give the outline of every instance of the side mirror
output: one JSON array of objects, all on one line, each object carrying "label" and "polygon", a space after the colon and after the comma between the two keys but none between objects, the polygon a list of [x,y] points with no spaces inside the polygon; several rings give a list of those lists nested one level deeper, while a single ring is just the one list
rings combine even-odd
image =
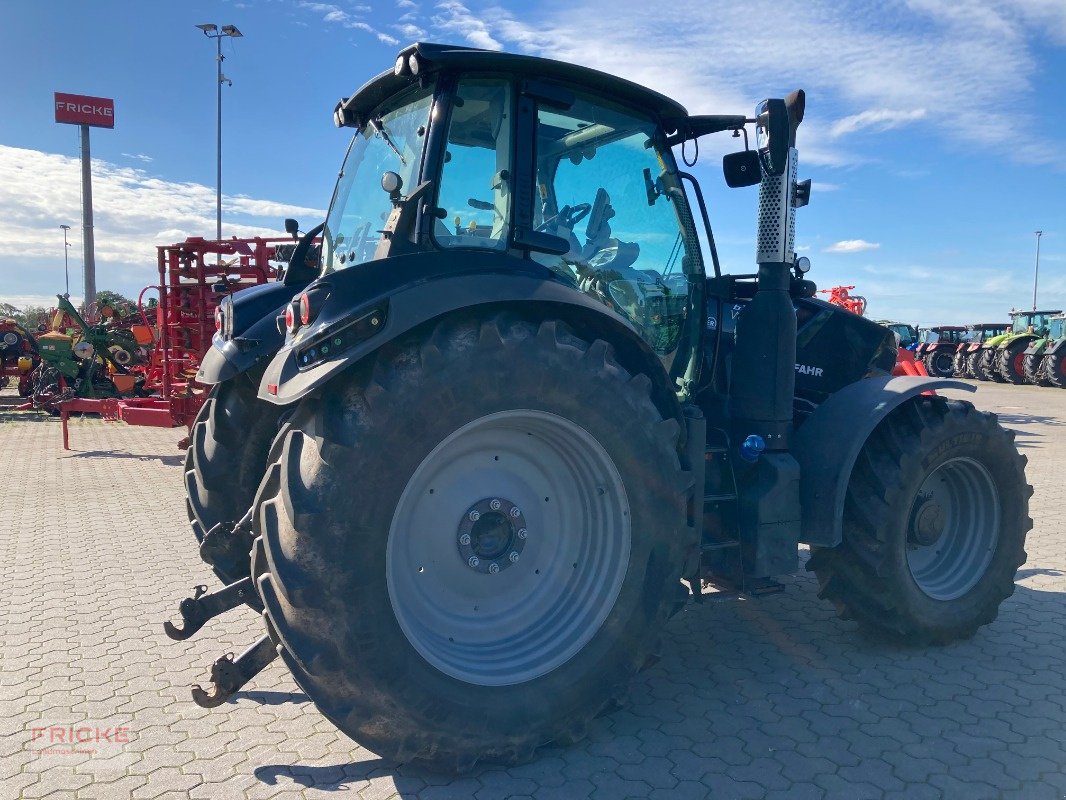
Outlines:
[{"label": "side mirror", "polygon": [[727,185],[732,188],[746,187],[758,184],[762,178],[759,153],[755,151],[745,151],[729,154],[723,157],[723,171]]},{"label": "side mirror", "polygon": [[286,218],[284,221],[284,227],[287,234],[291,236],[294,240],[298,240],[299,227],[298,220],[291,218]]}]

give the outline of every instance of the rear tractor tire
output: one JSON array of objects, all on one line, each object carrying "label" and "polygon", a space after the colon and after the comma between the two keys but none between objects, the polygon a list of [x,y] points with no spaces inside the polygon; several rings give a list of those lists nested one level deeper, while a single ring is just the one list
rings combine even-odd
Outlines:
[{"label": "rear tractor tire", "polygon": [[1028,347],[1029,341],[1013,342],[998,351],[997,366],[1000,375],[1004,381],[1014,384],[1022,384],[1026,382],[1026,378],[1024,366],[1025,358],[1024,352]]},{"label": "rear tractor tire", "polygon": [[[188,517],[198,544],[216,524],[237,522],[247,513],[254,500],[257,488],[266,468],[271,443],[278,430],[280,408],[257,399],[258,376],[245,373],[215,386],[200,411],[192,428],[185,463],[186,508]],[[216,574],[226,585],[249,575],[247,559],[212,565]]]},{"label": "rear tractor tire", "polygon": [[860,454],[851,477],[845,500],[842,543],[835,548],[814,548],[806,569],[816,572],[820,585],[820,597],[831,600],[843,617],[907,642],[919,644],[946,643],[970,637],[982,626],[995,620],[1000,604],[1013,593],[1015,572],[1025,560],[1024,541],[1032,522],[1028,515],[1028,499],[1033,492],[1024,475],[1025,458],[1015,449],[1013,434],[1000,426],[994,415],[977,411],[971,404],[937,397],[912,400],[889,415],[873,433]]},{"label": "rear tractor tire", "polygon": [[560,321],[532,323],[498,315],[490,319],[452,318],[381,351],[296,408],[277,463],[270,466],[256,501],[253,568],[268,628],[299,685],[331,721],[358,743],[389,759],[449,772],[468,772],[478,760],[513,763],[529,760],[539,745],[578,741],[595,715],[621,701],[633,676],[653,654],[660,631],[677,599],[685,554],[681,535],[691,474],[682,471],[677,452],[678,422],[662,416],[650,399],[650,379],[619,367],[609,343],[581,339]]},{"label": "rear tractor tire", "polygon": [[954,367],[953,356],[949,351],[942,349],[938,349],[924,356],[924,360],[927,372],[931,377],[946,378],[951,378],[954,374]]}]

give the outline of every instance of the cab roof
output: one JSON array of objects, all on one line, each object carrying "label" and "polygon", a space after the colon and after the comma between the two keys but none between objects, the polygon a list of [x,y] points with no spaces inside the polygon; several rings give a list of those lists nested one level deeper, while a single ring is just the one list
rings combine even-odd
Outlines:
[{"label": "cab roof", "polygon": [[1031,311],[1026,310],[1024,311],[1019,310],[1010,312],[1010,317],[1025,316],[1048,315],[1062,314],[1063,310],[1053,310]]},{"label": "cab roof", "polygon": [[[585,87],[597,93],[609,95],[620,102],[649,111],[661,118],[668,129],[689,117],[688,112],[681,104],[659,93],[638,84],[604,72],[573,64],[544,58],[444,44],[417,43],[400,50],[396,63],[404,65],[400,75],[394,69],[380,74],[362,86],[354,95],[341,101],[340,107],[360,125],[375,107],[393,95],[418,81],[421,76],[443,70],[496,72],[534,79],[550,79]],[[412,54],[417,57],[420,75],[414,76],[408,66]]]}]

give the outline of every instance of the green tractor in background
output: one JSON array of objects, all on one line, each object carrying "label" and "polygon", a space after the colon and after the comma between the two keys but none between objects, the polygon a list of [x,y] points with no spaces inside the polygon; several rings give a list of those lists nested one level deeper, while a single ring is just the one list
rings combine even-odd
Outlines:
[{"label": "green tractor in background", "polygon": [[1018,384],[1028,382],[1025,370],[1025,355],[1031,343],[1047,336],[1050,317],[1063,314],[1061,310],[1048,311],[1016,311],[1011,313],[1012,325],[1011,329],[996,346],[995,367],[1003,381]]},{"label": "green tractor in background", "polygon": [[1066,316],[1059,314],[1049,319],[1047,336],[1031,341],[1024,354],[1024,368],[1027,381],[1033,384],[1045,386],[1051,385],[1066,389],[1066,346],[1061,346],[1066,336]]}]

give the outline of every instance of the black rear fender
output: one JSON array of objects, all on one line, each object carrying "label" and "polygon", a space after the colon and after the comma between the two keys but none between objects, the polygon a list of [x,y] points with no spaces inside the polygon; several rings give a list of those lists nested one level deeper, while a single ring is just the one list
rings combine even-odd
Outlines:
[{"label": "black rear fender", "polygon": [[633,327],[605,306],[559,281],[528,274],[496,272],[448,276],[403,286],[391,292],[351,306],[342,318],[329,320],[328,327],[362,319],[375,311],[381,320],[380,329],[345,350],[343,355],[300,368],[298,359],[320,340],[325,328],[309,327],[308,336],[290,339],[269,364],[260,385],[259,398],[282,406],[297,402],[332,381],[335,377],[399,337],[433,327],[440,319],[455,313],[487,315],[511,308],[524,319],[561,319],[587,340],[602,339],[612,344],[622,365],[632,374],[643,373],[653,381],[652,397],[663,416],[682,420],[680,405],[659,358]]},{"label": "black rear fender", "polygon": [[819,546],[832,547],[842,542],[842,519],[846,492],[853,468],[864,444],[883,419],[904,403],[911,402],[922,392],[950,388],[973,392],[977,387],[962,381],[916,377],[893,377],[886,376],[860,380],[833,394],[815,410],[794,435],[792,451],[801,468],[801,503],[802,515],[801,542]]}]

